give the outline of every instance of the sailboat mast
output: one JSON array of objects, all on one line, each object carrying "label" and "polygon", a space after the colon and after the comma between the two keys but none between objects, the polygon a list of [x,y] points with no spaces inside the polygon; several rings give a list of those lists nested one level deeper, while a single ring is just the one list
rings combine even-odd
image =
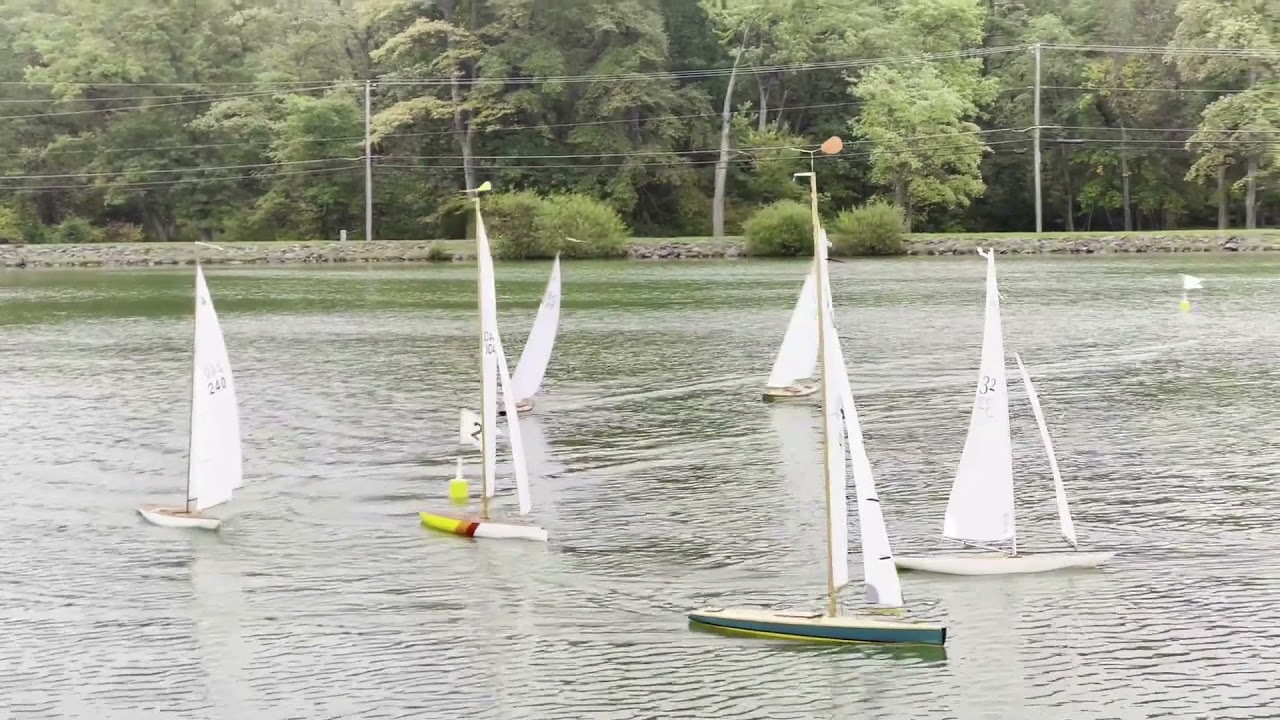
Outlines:
[{"label": "sailboat mast", "polygon": [[[193,323],[192,327],[191,374],[193,385],[197,369],[196,364],[196,344],[198,336],[199,314],[199,277],[200,269],[198,253],[198,245],[193,245],[193,254],[196,270]],[[188,467],[186,487],[184,494],[184,513],[191,513],[191,479],[193,463],[192,452],[194,424],[194,409],[195,393],[194,388],[189,396],[189,417],[187,454],[188,458]]]},{"label": "sailboat mast", "polygon": [[821,271],[821,260],[824,248],[820,246],[823,240],[819,231],[818,197],[815,172],[809,172],[812,222],[813,228],[815,287],[817,302],[819,371],[822,414],[821,426],[822,432],[824,495],[824,506],[827,517],[826,530],[828,596],[827,615],[833,617],[837,614],[837,590],[834,574],[834,563],[830,516],[832,512],[830,462],[828,447],[829,402],[827,390],[828,376],[826,365],[825,312],[826,303]]},{"label": "sailboat mast", "polygon": [[[482,481],[481,498],[481,517],[485,520],[489,520],[489,497],[485,478],[489,477],[488,454],[484,449],[488,440],[487,435],[491,430],[484,421],[484,413],[485,403],[490,403],[494,400],[488,397],[487,385],[484,381],[484,373],[483,364],[488,361],[486,354],[483,313],[484,301],[483,274],[480,268],[480,262],[477,258],[478,273],[477,294],[478,306],[480,313],[480,353],[482,374],[481,407],[481,477]],[[478,234],[482,220],[480,212],[480,199],[477,191],[474,198]]]}]

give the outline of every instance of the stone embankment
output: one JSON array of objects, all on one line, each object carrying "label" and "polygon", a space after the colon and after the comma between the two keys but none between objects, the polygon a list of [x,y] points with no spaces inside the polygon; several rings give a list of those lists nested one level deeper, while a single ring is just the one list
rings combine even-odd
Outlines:
[{"label": "stone embankment", "polygon": [[[1189,233],[1063,236],[1007,235],[911,235],[906,244],[907,255],[957,255],[974,253],[977,246],[995,247],[999,254],[1097,254],[1280,251],[1280,233],[1268,232],[1249,234],[1243,232],[1209,233]],[[201,262],[212,264],[388,263],[469,260],[475,257],[469,243],[458,241],[297,242],[222,243],[219,249],[198,247]],[[0,267],[87,267],[156,266],[192,264],[197,248],[189,243],[137,243],[129,244],[49,245],[0,245]],[[741,239],[707,240],[637,240],[629,249],[627,257],[634,260],[664,260],[738,258],[746,255]]]}]

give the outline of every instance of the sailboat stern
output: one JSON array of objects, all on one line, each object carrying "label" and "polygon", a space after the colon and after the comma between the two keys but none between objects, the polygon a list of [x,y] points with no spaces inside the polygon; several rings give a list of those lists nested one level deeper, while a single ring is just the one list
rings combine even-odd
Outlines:
[{"label": "sailboat stern", "polygon": [[1116,552],[1088,552],[1022,553],[1012,556],[1002,553],[979,553],[927,556],[894,556],[894,563],[900,569],[942,574],[975,576],[990,575],[1028,574],[1069,569],[1086,569],[1098,567],[1108,562],[1115,556]]},{"label": "sailboat stern", "polygon": [[806,398],[811,396],[818,392],[820,386],[815,382],[798,382],[786,387],[766,387],[762,394],[762,401],[771,402],[782,400]]},{"label": "sailboat stern", "polygon": [[488,520],[471,520],[423,512],[419,514],[422,525],[433,530],[464,537],[523,540],[538,542],[545,542],[549,539],[546,529],[533,525],[497,522]]},{"label": "sailboat stern", "polygon": [[941,625],[905,619],[890,619],[884,616],[852,615],[831,617],[819,612],[787,611],[774,611],[734,608],[707,608],[687,614],[690,622],[727,632],[779,639],[819,642],[900,644],[941,646],[945,644],[947,629]]}]

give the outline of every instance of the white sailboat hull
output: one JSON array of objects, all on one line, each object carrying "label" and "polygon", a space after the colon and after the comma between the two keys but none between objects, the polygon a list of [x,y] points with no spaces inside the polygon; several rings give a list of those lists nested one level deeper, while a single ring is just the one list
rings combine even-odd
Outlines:
[{"label": "white sailboat hull", "polygon": [[[533,398],[527,398],[516,403],[515,405],[518,415],[524,415],[533,411],[535,404]],[[499,403],[497,413],[499,417],[506,417],[506,412],[505,407]]]},{"label": "white sailboat hull", "polygon": [[810,382],[798,382],[788,387],[766,387],[762,394],[762,399],[767,402],[782,400],[804,398],[814,395],[819,389],[818,383]]},{"label": "white sailboat hull", "polygon": [[954,575],[1001,575],[1041,573],[1076,568],[1093,568],[1103,565],[1115,556],[1116,552],[1061,552],[1057,553],[1033,553],[1011,556],[1001,553],[980,553],[928,556],[894,556],[894,562],[899,569]]},{"label": "white sailboat hull", "polygon": [[547,542],[548,534],[545,529],[535,525],[500,522],[489,520],[472,520],[423,512],[419,513],[422,524],[431,529],[465,537],[531,541],[536,542]]},{"label": "white sailboat hull", "polygon": [[166,507],[155,505],[144,505],[137,508],[138,513],[149,522],[158,526],[174,528],[187,528],[213,530],[217,529],[221,523],[219,519],[202,515],[197,512],[188,512],[184,507]]}]

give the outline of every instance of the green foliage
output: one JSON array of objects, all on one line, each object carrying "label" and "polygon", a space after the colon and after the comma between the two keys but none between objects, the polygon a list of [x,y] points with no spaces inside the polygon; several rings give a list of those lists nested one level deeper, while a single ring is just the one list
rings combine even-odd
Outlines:
[{"label": "green foliage", "polygon": [[629,231],[616,211],[604,203],[588,196],[576,194],[565,194],[547,197],[535,220],[535,237],[540,248],[554,249],[566,258],[606,258],[621,257],[626,254]]},{"label": "green foliage", "polygon": [[537,230],[537,218],[545,210],[545,200],[532,191],[496,194],[485,199],[483,207],[486,228],[496,256],[503,259],[516,260],[553,257],[557,246],[547,247],[542,243]]},{"label": "green foliage", "polygon": [[108,224],[101,234],[101,241],[111,243],[128,243],[141,242],[145,240],[143,229],[138,225],[126,222],[115,221]]},{"label": "green foliage", "polygon": [[761,209],[744,224],[747,253],[753,256],[801,256],[813,253],[813,230],[811,208],[796,201],[784,200],[772,204]]},{"label": "green foliage", "polygon": [[[1280,62],[1266,53],[1186,53],[1211,47],[1273,52],[1280,41],[1280,15],[1267,0],[1090,0],[1047,2],[1020,0],[595,0],[339,0],[8,0],[0,9],[0,177],[6,177],[0,233],[32,243],[64,235],[55,222],[80,217],[119,241],[220,237],[238,240],[335,238],[342,229],[363,236],[364,78],[383,80],[374,91],[374,225],[378,239],[468,236],[462,190],[489,179],[498,190],[592,197],[646,236],[708,233],[727,72],[740,45],[749,72],[734,84],[725,220],[730,235],[765,204],[805,198],[792,173],[809,168],[803,153],[833,134],[849,135],[843,156],[816,165],[830,206],[853,207],[884,194],[903,210],[908,227],[1027,231],[1032,221],[1029,139],[1036,63],[1029,44],[1048,43],[1040,59],[1043,193],[1046,229],[1122,227],[1125,178],[1137,228],[1216,224],[1216,189],[1237,187],[1254,168],[1260,216],[1273,219],[1280,204],[1280,145],[1267,140],[1280,134]],[[598,248],[563,243],[556,233],[595,242],[587,230],[539,230],[555,210],[504,219],[497,196],[489,207],[495,244],[510,258],[622,252],[619,242]],[[1064,45],[1168,47],[1170,54],[1068,51]],[[392,81],[421,77],[456,78],[428,85]],[[593,226],[615,227],[600,211]],[[888,57],[918,61],[861,62]]]},{"label": "green foliage", "polygon": [[9,207],[0,206],[0,244],[10,244],[17,243],[23,240],[23,224],[17,211]]},{"label": "green foliage", "polygon": [[97,242],[103,240],[101,231],[93,227],[87,219],[77,217],[73,217],[65,220],[57,226],[53,234],[53,242],[61,244],[85,244]]},{"label": "green foliage", "polygon": [[429,262],[448,262],[453,260],[453,253],[443,246],[437,243],[433,243],[427,248],[426,259]]},{"label": "green foliage", "polygon": [[492,196],[484,205],[486,225],[496,257],[507,260],[548,259],[558,254],[566,258],[610,258],[626,255],[628,229],[615,210],[599,200],[581,194],[563,194],[543,198],[530,191]]},{"label": "green foliage", "polygon": [[879,256],[900,255],[904,253],[904,219],[900,209],[884,201],[873,201],[863,206],[843,211],[835,219],[831,234],[834,256]]}]

